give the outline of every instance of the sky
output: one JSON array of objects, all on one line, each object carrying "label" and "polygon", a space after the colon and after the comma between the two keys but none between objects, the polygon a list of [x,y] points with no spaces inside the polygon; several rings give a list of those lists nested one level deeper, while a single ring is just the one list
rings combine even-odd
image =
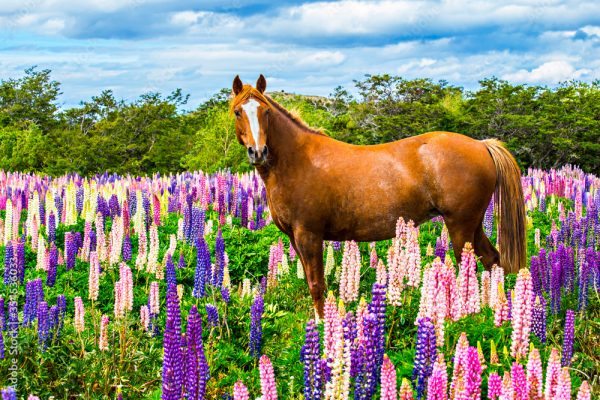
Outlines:
[{"label": "sky", "polygon": [[495,76],[512,82],[553,86],[570,79],[590,82],[600,77],[600,1],[511,0],[489,1],[382,0],[304,1],[278,0],[182,0],[0,0],[0,79],[19,78],[29,66],[52,70],[52,78],[62,83],[62,107],[74,106],[109,88],[117,97],[130,101],[147,92],[169,93],[178,87],[191,96],[189,107],[194,108],[222,88],[229,88],[236,73],[247,83],[254,83],[261,72],[267,77],[268,89],[314,95],[329,95],[337,85],[353,89],[353,80],[363,79],[365,74],[389,73],[407,78],[432,78],[475,90],[480,79]]}]

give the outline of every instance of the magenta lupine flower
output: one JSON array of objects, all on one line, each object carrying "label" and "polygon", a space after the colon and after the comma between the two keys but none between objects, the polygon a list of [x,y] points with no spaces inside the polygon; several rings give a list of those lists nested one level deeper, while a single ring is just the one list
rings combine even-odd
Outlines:
[{"label": "magenta lupine flower", "polygon": [[573,310],[567,310],[566,313],[563,344],[562,357],[561,365],[565,367],[570,366],[573,353],[574,335],[575,314]]},{"label": "magenta lupine flower", "polygon": [[448,391],[448,377],[446,364],[444,358],[444,354],[440,353],[435,363],[434,364],[432,374],[429,379],[428,383],[427,392],[427,400],[447,400],[448,398],[447,389]]},{"label": "magenta lupine flower", "polygon": [[297,255],[295,250],[291,243],[290,242],[288,253],[289,258],[291,262],[295,261]]},{"label": "magenta lupine flower", "polygon": [[455,320],[469,314],[480,312],[480,300],[479,285],[476,273],[476,259],[471,244],[467,242],[462,252],[458,278],[457,279],[457,297],[455,301],[455,306],[458,310],[455,314]]},{"label": "magenta lupine flower", "polygon": [[170,284],[167,290],[167,313],[166,324],[163,341],[164,351],[162,375],[162,400],[179,400],[182,395],[182,362],[183,360],[181,348],[181,318],[180,313],[179,300],[176,287]]},{"label": "magenta lupine flower", "polygon": [[481,384],[482,380],[481,378],[482,370],[478,352],[476,347],[469,347],[467,352],[466,363],[465,390],[464,392],[469,399],[480,399],[481,395]]},{"label": "magenta lupine flower", "polygon": [[587,381],[583,381],[579,389],[576,400],[591,400],[591,392],[590,387]]},{"label": "magenta lupine flower", "polygon": [[502,379],[495,371],[489,375],[488,380],[488,399],[494,400],[498,399],[502,392]]},{"label": "magenta lupine flower", "polygon": [[535,348],[532,348],[529,354],[527,366],[527,386],[528,398],[532,400],[539,400],[543,399],[543,391],[542,393],[543,386],[542,365],[539,351]]},{"label": "magenta lupine flower", "polygon": [[249,400],[249,393],[247,388],[240,379],[235,383],[233,391],[233,400]]},{"label": "magenta lupine flower", "polygon": [[522,365],[514,361],[511,368],[511,377],[513,397],[514,400],[527,400],[529,399],[527,387],[527,381],[526,377],[525,372]]},{"label": "magenta lupine flower", "polygon": [[519,272],[515,286],[514,302],[512,306],[512,317],[511,321],[513,330],[512,332],[511,355],[518,360],[526,356],[529,344],[529,337],[531,328],[532,312],[532,306],[533,294],[530,270],[523,268]]},{"label": "magenta lupine flower", "polygon": [[393,364],[387,355],[384,355],[383,360],[383,365],[381,371],[381,391],[380,400],[397,400],[397,383],[396,370]]},{"label": "magenta lupine flower", "polygon": [[259,361],[259,366],[260,378],[262,397],[263,400],[277,400],[277,392],[275,378],[274,374],[273,367],[269,358],[265,355],[262,355]]},{"label": "magenta lupine flower", "polygon": [[560,357],[557,349],[553,348],[550,355],[546,369],[546,377],[544,391],[546,400],[553,400],[557,392],[557,387],[561,369],[560,361]]},{"label": "magenta lupine flower", "polygon": [[560,373],[557,385],[556,394],[553,400],[571,400],[571,381],[569,371],[567,367],[563,367]]}]

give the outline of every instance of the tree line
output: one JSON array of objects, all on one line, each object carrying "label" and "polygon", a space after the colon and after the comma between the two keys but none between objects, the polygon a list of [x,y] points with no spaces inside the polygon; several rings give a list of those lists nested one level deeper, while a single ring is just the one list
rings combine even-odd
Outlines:
[{"label": "tree line", "polygon": [[[58,175],[73,171],[88,176],[104,171],[136,175],[199,169],[210,171],[225,168],[236,170],[249,170],[244,149],[237,142],[232,118],[228,110],[229,89],[223,89],[191,111],[182,111],[188,104],[189,96],[179,89],[167,95],[147,93],[130,102],[117,99],[109,89],[75,107],[63,109],[59,107],[60,83],[52,79],[51,71],[29,68],[20,78],[1,80],[0,85],[0,169]],[[589,172],[600,173],[600,80],[589,83],[570,81],[554,87],[521,85],[494,78],[482,80],[476,90],[469,91],[444,81],[435,82],[429,79],[409,79],[385,74],[368,76],[354,82],[354,91],[338,86],[328,98],[273,92],[272,97],[301,116],[310,126],[321,129],[334,138],[355,144],[373,144],[396,140],[434,130],[455,131],[479,139],[495,137],[505,142],[523,167],[549,168],[574,163]]]}]

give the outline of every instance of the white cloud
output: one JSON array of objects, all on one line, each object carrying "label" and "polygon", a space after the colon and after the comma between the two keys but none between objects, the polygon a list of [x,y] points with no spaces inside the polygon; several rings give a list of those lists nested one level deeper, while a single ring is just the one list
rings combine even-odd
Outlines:
[{"label": "white cloud", "polygon": [[552,61],[546,62],[531,70],[521,69],[512,73],[505,74],[503,78],[511,81],[531,83],[556,84],[560,82],[574,79],[578,79],[590,73],[591,71],[585,68],[577,69],[567,61],[561,60]]}]

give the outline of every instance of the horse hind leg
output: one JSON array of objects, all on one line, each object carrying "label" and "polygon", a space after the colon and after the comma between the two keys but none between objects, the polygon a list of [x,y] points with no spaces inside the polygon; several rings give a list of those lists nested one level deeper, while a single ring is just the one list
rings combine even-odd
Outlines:
[{"label": "horse hind leg", "polygon": [[462,250],[467,242],[473,243],[474,239],[474,228],[463,220],[455,218],[449,218],[444,220],[445,222],[452,242],[454,254],[458,265],[461,261]]},{"label": "horse hind leg", "polygon": [[479,225],[475,232],[474,245],[474,249],[476,254],[481,257],[481,261],[486,269],[486,270],[490,270],[493,264],[500,265],[500,258],[498,250],[494,247],[485,233],[483,229],[482,224]]}]

